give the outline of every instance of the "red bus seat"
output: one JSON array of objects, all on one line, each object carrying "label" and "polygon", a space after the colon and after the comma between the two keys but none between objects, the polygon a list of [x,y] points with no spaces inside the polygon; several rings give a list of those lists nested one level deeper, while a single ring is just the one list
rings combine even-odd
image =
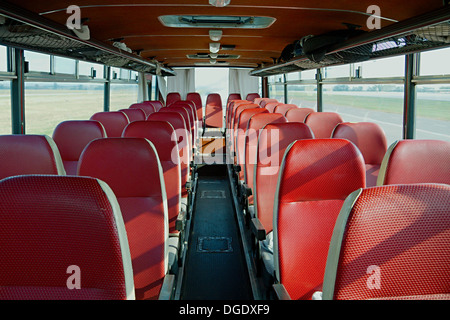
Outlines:
[{"label": "red bus seat", "polygon": [[240,93],[232,93],[230,94],[229,95],[227,101],[227,106],[229,102],[233,100],[242,100]]},{"label": "red bus seat", "polygon": [[129,109],[130,108],[133,109],[135,108],[143,110],[147,118],[150,114],[156,112],[156,108],[152,105],[154,104],[144,103],[144,102],[142,103],[137,103],[130,105]]},{"label": "red bus seat", "polygon": [[96,179],[85,177],[46,175],[26,175],[8,178],[0,181],[0,219],[2,223],[0,230],[0,257],[2,265],[0,275],[0,300],[113,300],[134,299],[133,274],[127,236],[121,212],[114,194],[106,183]]},{"label": "red bus seat", "polygon": [[143,121],[146,119],[147,115],[143,109],[139,108],[130,108],[126,109],[122,109],[118,110],[126,114],[129,119],[130,122],[139,121]]},{"label": "red bus seat", "polygon": [[340,138],[349,140],[355,144],[361,152],[365,161],[366,173],[366,183],[367,187],[375,186],[382,161],[387,149],[387,141],[383,129],[377,124],[369,122],[365,122],[351,123],[345,122],[337,125],[333,131],[332,138]]},{"label": "red bus seat", "polygon": [[157,100],[147,100],[149,101],[145,101],[141,102],[144,104],[148,104],[153,106],[155,110],[155,112],[158,112],[160,109],[164,107],[164,106],[161,101]]},{"label": "red bus seat", "polygon": [[334,112],[313,112],[308,114],[304,122],[310,127],[314,134],[316,139],[322,139],[331,138],[333,130],[339,123],[343,122],[342,117],[338,114]]},{"label": "red bus seat", "polygon": [[181,96],[180,93],[176,92],[171,92],[167,94],[166,101],[166,105],[167,107],[171,105],[173,103],[177,101],[181,100]]},{"label": "red bus seat", "polygon": [[95,120],[101,122],[104,127],[108,138],[109,137],[120,137],[122,134],[124,128],[129,124],[129,120],[126,114],[120,111],[111,111],[107,112],[98,112],[91,116],[90,120]]},{"label": "red bus seat", "polygon": [[364,161],[361,153],[350,141],[342,139],[310,139],[295,141],[286,151],[281,166],[274,205],[273,236],[273,260],[270,255],[263,251],[263,260],[266,264],[267,269],[272,270],[269,262],[273,262],[276,283],[281,283],[285,288],[291,299],[311,299],[314,292],[321,291],[329,245],[336,219],[347,196],[356,190],[365,187],[365,174]]},{"label": "red bus seat", "polygon": [[263,108],[269,103],[277,103],[275,102],[279,103],[278,100],[274,99],[266,98],[262,98],[262,99],[259,104]]},{"label": "red bus seat", "polygon": [[156,299],[160,293],[164,278],[168,271],[168,257],[169,253],[168,236],[168,211],[163,172],[156,149],[151,142],[143,138],[105,138],[92,141],[86,148],[81,156],[78,168],[78,175],[94,177],[106,182],[111,188],[116,196],[123,216],[128,237],[133,269],[136,299]]},{"label": "red bus seat", "polygon": [[254,99],[259,98],[260,98],[260,95],[257,93],[248,93],[246,97],[246,100],[253,102],[254,102]]},{"label": "red bus seat", "polygon": [[305,122],[306,117],[311,113],[315,112],[313,109],[309,108],[292,108],[287,111],[285,115],[289,122]]},{"label": "red bus seat", "polygon": [[443,184],[407,184],[382,186],[359,190],[350,195],[343,206],[336,223],[331,240],[326,266],[323,288],[323,299],[348,300],[378,299],[387,300],[428,300],[433,299],[450,300],[450,245],[450,186]]},{"label": "red bus seat", "polygon": [[192,92],[187,94],[186,100],[191,101],[192,101],[196,104],[195,105],[197,116],[198,121],[201,121],[203,126],[203,106],[200,94],[196,92]]},{"label": "red bus seat", "polygon": [[79,158],[82,152],[89,142],[96,139],[106,137],[106,132],[103,126],[100,122],[92,120],[71,120],[69,121],[64,121],[58,124],[53,133],[53,139],[55,142],[61,155],[64,167],[67,175],[76,175]]},{"label": "red bus seat", "polygon": [[175,224],[181,208],[181,166],[177,142],[173,137],[176,136],[175,130],[169,122],[165,121],[141,121],[137,122],[131,123],[124,129],[123,137],[128,137],[145,138],[152,142],[156,149],[164,174],[164,179],[166,190],[168,208],[169,224],[169,232],[173,234],[178,233]]},{"label": "red bus seat", "polygon": [[279,102],[270,102],[266,104],[265,107],[270,113],[274,113],[275,112],[275,108],[279,105],[283,104]]},{"label": "red bus seat", "polygon": [[377,181],[377,185],[398,184],[423,183],[441,183],[450,184],[450,142],[438,140],[401,140],[395,142],[390,146],[383,159]]},{"label": "red bus seat", "polygon": [[4,178],[17,175],[36,174],[43,174],[64,175],[66,174],[61,156],[57,146],[51,137],[44,135],[0,135],[0,180]]},{"label": "red bus seat", "polygon": [[278,113],[283,115],[284,116],[286,115],[287,111],[291,110],[289,109],[294,109],[299,108],[296,105],[292,104],[278,104],[274,109],[273,113]]}]

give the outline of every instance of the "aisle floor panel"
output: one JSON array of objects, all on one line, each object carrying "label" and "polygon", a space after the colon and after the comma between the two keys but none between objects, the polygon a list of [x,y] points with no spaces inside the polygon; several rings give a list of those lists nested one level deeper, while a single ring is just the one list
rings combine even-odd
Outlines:
[{"label": "aisle floor panel", "polygon": [[200,176],[198,186],[194,209],[192,228],[189,239],[189,247],[187,255],[181,299],[190,300],[241,300],[252,299],[251,289],[238,231],[228,178],[223,176],[215,177]]}]

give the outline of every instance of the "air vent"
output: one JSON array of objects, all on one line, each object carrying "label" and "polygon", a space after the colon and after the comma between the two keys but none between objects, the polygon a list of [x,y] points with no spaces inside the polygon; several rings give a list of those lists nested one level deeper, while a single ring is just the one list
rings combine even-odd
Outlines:
[{"label": "air vent", "polygon": [[271,17],[245,16],[212,16],[190,15],[165,15],[158,17],[162,24],[167,27],[190,28],[241,28],[260,29],[269,27],[274,23],[276,19]]},{"label": "air vent", "polygon": [[[211,56],[207,53],[198,53],[196,54],[186,55],[188,59],[209,59],[210,57]],[[237,55],[219,54],[218,55],[216,59],[239,59],[240,57],[241,56]]]}]

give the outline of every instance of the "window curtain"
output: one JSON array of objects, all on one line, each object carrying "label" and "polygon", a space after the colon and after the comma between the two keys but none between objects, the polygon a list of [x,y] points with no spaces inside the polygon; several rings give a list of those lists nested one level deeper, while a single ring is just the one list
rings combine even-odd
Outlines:
[{"label": "window curtain", "polygon": [[148,94],[147,81],[146,76],[144,72],[139,72],[138,75],[138,102],[142,102],[148,100]]},{"label": "window curtain", "polygon": [[259,93],[259,85],[260,77],[249,76],[250,69],[235,69],[229,68],[229,93],[239,93],[242,99],[246,99],[247,94],[252,93]]},{"label": "window curtain", "polygon": [[166,97],[168,93],[172,92],[176,92],[180,93],[182,100],[185,100],[188,93],[195,92],[195,69],[191,68],[192,69],[174,69],[176,76],[171,76],[166,78],[167,80],[167,89],[166,94],[162,97]]},{"label": "window curtain", "polygon": [[160,96],[164,102],[166,101],[167,91],[167,86],[165,77],[158,75],[157,78],[158,88],[160,95]]}]

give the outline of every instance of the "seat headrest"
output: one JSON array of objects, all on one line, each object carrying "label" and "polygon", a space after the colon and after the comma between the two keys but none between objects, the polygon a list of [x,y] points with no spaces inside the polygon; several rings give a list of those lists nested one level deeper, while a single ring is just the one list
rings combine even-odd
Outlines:
[{"label": "seat headrest", "polygon": [[342,117],[338,114],[334,112],[313,112],[308,114],[304,122],[309,125],[313,132],[316,138],[324,138],[324,139],[332,137],[332,133],[337,124],[343,122]]},{"label": "seat headrest", "polygon": [[106,133],[108,137],[120,137],[124,129],[129,122],[129,120],[126,114],[122,112],[118,111],[110,111],[106,112],[98,112],[91,116],[90,120],[95,120],[100,122],[104,126]]},{"label": "seat headrest", "polygon": [[59,150],[53,139],[45,135],[0,135],[0,179],[16,175],[35,174],[42,174],[65,175],[65,170]]},{"label": "seat headrest", "polygon": [[283,159],[278,183],[279,187],[279,198],[284,202],[310,201],[321,200],[336,200],[345,199],[349,194],[358,189],[365,187],[365,164],[361,153],[350,141],[342,139],[313,139],[309,140],[299,140],[291,144],[286,151]]},{"label": "seat headrest", "polygon": [[292,108],[287,111],[285,115],[289,122],[304,122],[306,118],[310,113],[314,112],[314,110],[310,108]]},{"label": "seat headrest", "polygon": [[145,120],[147,116],[144,110],[140,108],[130,108],[126,109],[122,109],[118,110],[126,114],[129,119],[130,122],[136,121],[140,121]]},{"label": "seat headrest", "polygon": [[161,186],[164,182],[162,180],[162,169],[156,149],[152,143],[148,140],[143,138],[105,138],[92,141],[85,149],[80,158],[78,165],[78,175],[83,176],[91,176],[96,177],[106,182],[112,189],[117,197],[143,197],[160,196],[162,190]]},{"label": "seat headrest", "polygon": [[146,117],[155,112],[156,112],[156,108],[152,105],[154,104],[142,103],[137,103],[130,105],[129,109],[140,109],[145,112]]},{"label": "seat headrest", "polygon": [[250,121],[248,122],[247,129],[252,129],[257,130],[261,129],[266,125],[270,123],[283,123],[287,122],[287,120],[284,116],[280,114],[270,113],[263,113],[261,114],[257,114],[251,117]]}]

